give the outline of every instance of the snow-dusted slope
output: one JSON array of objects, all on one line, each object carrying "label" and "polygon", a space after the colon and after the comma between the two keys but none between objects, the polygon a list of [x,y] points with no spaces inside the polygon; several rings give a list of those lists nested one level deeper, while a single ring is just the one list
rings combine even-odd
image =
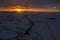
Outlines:
[{"label": "snow-dusted slope", "polygon": [[11,13],[2,13],[1,11],[0,16],[0,39],[3,40],[1,39],[5,40],[9,40],[7,39],[14,40],[60,40],[60,13],[34,13],[28,12],[23,14]]}]

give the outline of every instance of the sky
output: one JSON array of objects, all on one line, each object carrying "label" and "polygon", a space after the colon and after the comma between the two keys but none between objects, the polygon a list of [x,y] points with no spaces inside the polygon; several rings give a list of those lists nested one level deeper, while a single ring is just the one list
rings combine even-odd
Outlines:
[{"label": "sky", "polygon": [[31,6],[32,5],[34,7],[43,7],[56,6],[60,6],[60,0],[0,0],[0,6],[5,6],[18,5],[27,6]]}]

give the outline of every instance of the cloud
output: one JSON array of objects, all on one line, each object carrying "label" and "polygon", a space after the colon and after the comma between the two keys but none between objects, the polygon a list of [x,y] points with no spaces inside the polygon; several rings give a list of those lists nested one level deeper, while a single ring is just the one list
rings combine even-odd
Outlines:
[{"label": "cloud", "polygon": [[44,5],[55,4],[60,4],[60,1],[58,0],[0,0],[0,6],[7,6],[16,5],[29,6],[30,6],[31,3],[33,7],[39,7]]}]

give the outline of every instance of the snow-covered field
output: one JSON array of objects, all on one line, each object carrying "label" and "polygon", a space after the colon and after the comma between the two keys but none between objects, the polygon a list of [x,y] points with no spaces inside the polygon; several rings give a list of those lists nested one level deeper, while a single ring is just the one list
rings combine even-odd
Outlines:
[{"label": "snow-covered field", "polygon": [[0,40],[60,40],[60,13],[34,13],[30,12],[24,13],[18,14],[20,13],[12,13],[14,12],[10,13],[7,12],[3,13],[1,11],[0,16]]}]

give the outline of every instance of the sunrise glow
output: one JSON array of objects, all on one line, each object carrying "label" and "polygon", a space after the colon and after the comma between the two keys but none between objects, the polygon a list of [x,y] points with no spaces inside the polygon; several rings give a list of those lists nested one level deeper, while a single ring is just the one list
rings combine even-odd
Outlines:
[{"label": "sunrise glow", "polygon": [[60,10],[58,9],[53,9],[41,8],[25,8],[18,6],[20,7],[9,7],[5,8],[4,6],[4,8],[0,8],[0,12],[5,12],[3,11],[10,12],[26,12],[24,11],[31,12],[60,12]]},{"label": "sunrise glow", "polygon": [[19,9],[14,9],[18,12],[21,12],[23,10]]}]

